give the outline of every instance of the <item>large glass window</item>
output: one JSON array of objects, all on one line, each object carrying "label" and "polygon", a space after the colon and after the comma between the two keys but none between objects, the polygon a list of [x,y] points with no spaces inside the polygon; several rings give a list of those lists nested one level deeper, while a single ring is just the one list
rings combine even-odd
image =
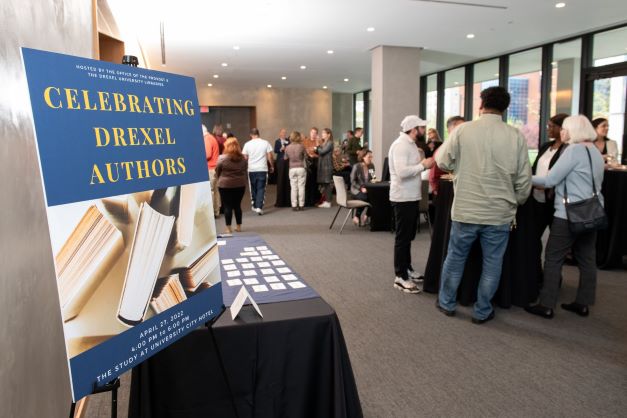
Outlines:
[{"label": "large glass window", "polygon": [[593,120],[601,117],[607,119],[609,124],[609,131],[607,137],[616,141],[618,145],[618,155],[612,156],[620,162],[620,157],[623,153],[622,146],[622,140],[625,128],[624,124],[625,120],[627,81],[627,76],[618,76],[616,77],[595,80],[593,88]]},{"label": "large glass window", "polygon": [[554,44],[553,51],[552,72],[550,100],[550,116],[561,113],[569,114],[570,115],[579,113],[580,76],[581,56],[581,38],[568,42]]},{"label": "large glass window", "polygon": [[437,105],[438,107],[437,98],[437,74],[434,74],[427,77],[426,107],[426,115],[427,127],[436,129],[437,124]]},{"label": "large glass window", "polygon": [[627,61],[627,26],[613,30],[596,34],[595,33],[593,40],[593,62],[595,67],[618,63]]},{"label": "large glass window", "polygon": [[542,54],[541,47],[524,52],[511,55],[509,59],[508,87],[511,97],[511,101],[507,113],[507,121],[521,130],[526,139],[530,154],[530,158],[535,158],[539,144],[541,88],[541,80],[542,74],[541,70]]},{"label": "large glass window", "polygon": [[355,107],[354,111],[355,119],[355,126],[352,128],[359,127],[364,127],[364,120],[365,122],[364,113],[364,93],[363,92],[355,94]]},{"label": "large glass window", "polygon": [[[445,71],[444,111],[444,121],[453,116],[464,116],[465,96],[465,67]],[[444,134],[440,133],[445,140],[448,137],[448,133],[445,128]]]},{"label": "large glass window", "polygon": [[474,63],[473,74],[473,114],[468,116],[472,116],[472,119],[477,119],[479,116],[479,109],[481,104],[480,93],[486,88],[499,85],[499,59],[493,59],[475,64]]}]

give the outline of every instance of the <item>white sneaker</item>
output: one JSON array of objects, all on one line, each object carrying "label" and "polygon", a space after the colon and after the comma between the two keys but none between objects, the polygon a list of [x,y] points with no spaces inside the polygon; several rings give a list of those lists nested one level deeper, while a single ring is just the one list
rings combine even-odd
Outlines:
[{"label": "white sneaker", "polygon": [[410,280],[416,284],[422,284],[424,281],[424,276],[420,273],[417,272],[413,270],[409,270],[408,268],[408,276]]},{"label": "white sneaker", "polygon": [[400,277],[395,277],[394,283],[394,287],[404,292],[414,294],[420,293],[421,291],[412,280],[406,280]]},{"label": "white sneaker", "polygon": [[320,208],[331,208],[331,203],[327,201],[324,202],[317,206]]},{"label": "white sneaker", "polygon": [[263,215],[263,210],[260,208],[256,208],[255,211],[259,216]]}]

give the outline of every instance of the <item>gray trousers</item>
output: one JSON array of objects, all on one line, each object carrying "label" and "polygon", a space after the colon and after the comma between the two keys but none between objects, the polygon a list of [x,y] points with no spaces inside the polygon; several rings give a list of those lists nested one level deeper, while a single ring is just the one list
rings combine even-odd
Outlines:
[{"label": "gray trousers", "polygon": [[574,257],[578,264],[580,275],[579,285],[575,302],[585,305],[592,305],[595,300],[597,270],[596,265],[596,231],[575,235],[570,232],[567,221],[556,217],[553,221],[545,253],[544,276],[544,283],[540,295],[540,304],[549,308],[555,308],[557,301],[562,267],[567,253],[572,247]]}]

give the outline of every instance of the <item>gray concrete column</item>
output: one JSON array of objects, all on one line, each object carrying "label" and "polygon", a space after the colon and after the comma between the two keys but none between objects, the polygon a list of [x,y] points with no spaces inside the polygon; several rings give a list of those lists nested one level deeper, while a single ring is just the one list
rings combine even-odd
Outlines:
[{"label": "gray concrete column", "polygon": [[421,48],[416,48],[389,46],[379,46],[371,50],[371,75],[372,79],[371,104],[370,108],[372,124],[369,146],[373,150],[377,176],[381,177],[383,162],[389,150],[391,143],[398,137],[400,130],[400,123],[406,115],[419,113],[420,85],[420,54]]}]

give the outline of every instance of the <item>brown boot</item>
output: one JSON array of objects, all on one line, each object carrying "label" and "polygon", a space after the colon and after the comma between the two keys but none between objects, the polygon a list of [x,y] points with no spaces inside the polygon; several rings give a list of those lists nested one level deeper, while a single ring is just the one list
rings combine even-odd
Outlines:
[{"label": "brown boot", "polygon": [[226,226],[226,232],[227,234],[231,234],[232,232],[232,230],[230,226]]},{"label": "brown boot", "polygon": [[239,224],[235,227],[235,231],[237,232],[241,232],[241,224]]}]

